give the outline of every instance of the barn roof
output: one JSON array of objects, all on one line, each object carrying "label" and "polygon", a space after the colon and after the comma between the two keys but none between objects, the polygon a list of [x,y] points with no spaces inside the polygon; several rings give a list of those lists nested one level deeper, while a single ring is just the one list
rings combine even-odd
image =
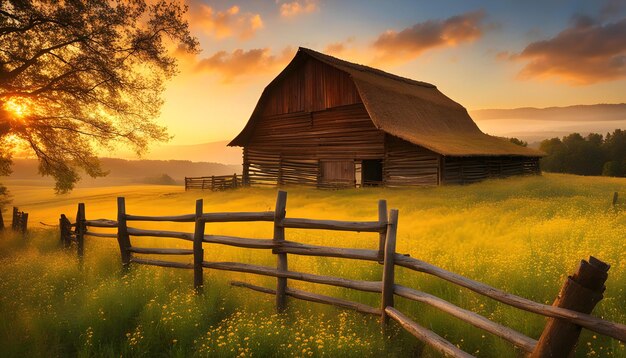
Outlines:
[{"label": "barn roof", "polygon": [[543,154],[538,151],[513,144],[505,140],[485,134],[478,128],[464,107],[441,93],[434,85],[401,77],[370,67],[349,62],[305,48],[300,48],[295,57],[279,76],[266,87],[247,125],[237,137],[231,141],[230,146],[244,146],[252,134],[255,120],[265,98],[273,84],[281,80],[283,76],[301,63],[307,57],[313,58],[350,75],[355,84],[366,109],[376,127],[387,133],[446,156],[496,156],[500,155],[537,157]]}]

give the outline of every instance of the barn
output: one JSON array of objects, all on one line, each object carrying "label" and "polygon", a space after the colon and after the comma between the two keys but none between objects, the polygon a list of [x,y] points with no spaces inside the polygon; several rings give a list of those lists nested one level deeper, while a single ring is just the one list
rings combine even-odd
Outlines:
[{"label": "barn", "polygon": [[464,107],[442,94],[434,85],[401,77],[369,67],[349,62],[301,47],[291,62],[264,90],[248,122],[241,132],[229,145],[243,147],[243,182],[250,185],[281,185],[296,184],[330,188],[362,186],[379,186],[394,187],[473,183],[487,178],[540,173],[538,161],[542,153],[483,133],[473,121]]}]

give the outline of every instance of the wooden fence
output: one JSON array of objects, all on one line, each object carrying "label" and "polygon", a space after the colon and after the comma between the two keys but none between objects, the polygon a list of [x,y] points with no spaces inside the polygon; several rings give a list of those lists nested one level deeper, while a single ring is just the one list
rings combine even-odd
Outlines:
[{"label": "wooden fence", "polygon": [[236,174],[230,175],[219,176],[193,177],[185,177],[185,190],[195,189],[199,189],[203,190],[208,189],[212,191],[218,191],[237,188],[243,186],[242,177]]},{"label": "wooden fence", "polygon": [[[332,305],[380,316],[384,326],[391,318],[416,337],[445,355],[456,357],[472,357],[435,333],[421,326],[394,307],[394,297],[398,296],[429,305],[503,339],[518,347],[532,357],[568,357],[574,348],[582,328],[626,342],[626,325],[603,320],[589,314],[601,299],[610,266],[592,257],[582,261],[576,273],[568,278],[552,307],[523,298],[445,270],[420,260],[396,252],[396,238],[398,223],[398,210],[393,209],[388,212],[385,200],[378,201],[378,221],[336,221],[286,217],[287,192],[279,191],[274,211],[252,212],[204,213],[202,200],[197,200],[195,213],[175,216],[145,216],[126,213],[124,197],[118,198],[118,220],[86,220],[84,205],[80,204],[74,234],[78,243],[83,243],[85,235],[118,239],[123,267],[127,270],[132,263],[194,270],[194,287],[199,293],[204,289],[203,269],[222,270],[277,277],[276,289],[235,281],[230,284],[275,296],[277,311],[282,312],[286,307],[288,297]],[[503,325],[432,295],[395,283],[395,266],[437,277],[510,306],[550,318],[540,338],[536,340]],[[288,254],[341,258],[383,263],[383,273],[380,281],[357,280],[293,271],[288,269]],[[378,250],[310,245],[287,240],[286,229],[292,228],[376,233],[378,240]],[[227,245],[242,248],[271,250],[276,256],[276,268],[233,262],[215,262],[206,257],[203,248],[204,243]],[[360,303],[288,287],[288,280],[297,280],[381,294],[380,307],[373,307]],[[205,223],[266,221],[273,224],[273,238],[259,239],[228,236],[206,235]],[[139,236],[174,238],[193,242],[192,249],[135,247],[131,243],[131,237]],[[194,233],[140,229],[131,227],[127,224],[134,221],[194,222]],[[140,257],[147,254],[172,255],[186,255],[194,257],[191,263],[169,261]],[[116,233],[92,232],[89,227],[118,229]],[[82,256],[82,248],[77,252]]]}]

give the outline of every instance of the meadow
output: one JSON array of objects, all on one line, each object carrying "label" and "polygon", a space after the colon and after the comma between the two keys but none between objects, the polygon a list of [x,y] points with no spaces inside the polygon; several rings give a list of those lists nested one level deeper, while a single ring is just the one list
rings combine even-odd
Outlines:
[{"label": "meadow", "polygon": [[[205,294],[194,295],[192,271],[134,265],[128,274],[122,274],[118,245],[114,239],[87,238],[84,263],[79,264],[74,251],[64,251],[59,246],[57,230],[37,223],[57,224],[61,212],[73,218],[78,201],[86,204],[87,219],[116,218],[116,196],[125,196],[128,214],[165,215],[193,213],[195,199],[204,198],[204,211],[273,211],[277,189],[248,188],[224,192],[185,191],[179,186],[127,186],[77,189],[70,194],[58,196],[50,189],[10,180],[4,182],[13,194],[14,203],[30,214],[31,228],[26,239],[5,231],[0,238],[0,355],[4,357],[99,356],[280,356],[439,356],[399,328],[382,333],[377,318],[313,303],[290,300],[286,315],[274,314],[274,296],[228,286],[233,279],[272,288],[276,279],[205,270]],[[579,261],[593,255],[611,265],[605,295],[594,311],[595,316],[626,324],[626,179],[546,174],[542,176],[492,180],[472,185],[413,189],[387,189],[379,188],[330,191],[288,187],[287,216],[329,219],[377,220],[377,199],[387,199],[388,207],[400,210],[397,251],[537,302],[551,304],[569,273],[573,273]],[[514,309],[432,277],[397,268],[397,282],[436,295],[537,339],[546,323],[543,317]],[[468,352],[481,357],[514,357],[521,353],[506,342],[427,306],[397,298],[398,309]],[[380,281],[382,268],[379,264],[289,255],[291,270]],[[286,239],[311,244],[376,249],[378,235],[287,229]],[[270,253],[205,244],[205,258],[214,261],[234,261],[275,266],[275,257]],[[575,356],[626,357],[625,343],[583,331]],[[271,239],[272,223],[239,224],[207,224],[207,233]],[[290,286],[379,306],[379,295],[289,280]],[[191,243],[155,238],[132,239],[134,245],[160,247],[190,247]],[[143,223],[137,226],[193,232],[193,224]],[[615,190],[622,195],[617,209],[610,204]]]}]

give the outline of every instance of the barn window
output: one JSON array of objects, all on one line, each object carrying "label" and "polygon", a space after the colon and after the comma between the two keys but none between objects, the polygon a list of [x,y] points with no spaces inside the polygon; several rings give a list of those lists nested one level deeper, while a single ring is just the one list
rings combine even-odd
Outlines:
[{"label": "barn window", "polygon": [[362,172],[362,186],[381,186],[383,183],[383,165],[382,160],[378,159],[373,160],[363,160],[362,163],[361,174]]}]

